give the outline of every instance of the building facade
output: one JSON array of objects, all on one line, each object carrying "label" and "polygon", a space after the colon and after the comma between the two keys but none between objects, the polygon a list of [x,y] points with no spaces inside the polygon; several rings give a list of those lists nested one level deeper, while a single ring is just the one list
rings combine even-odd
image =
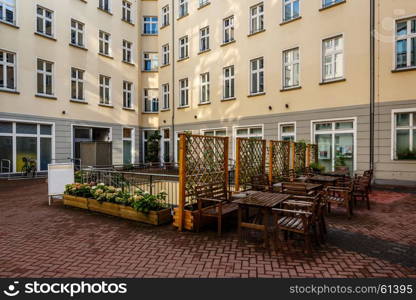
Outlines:
[{"label": "building facade", "polygon": [[416,91],[412,85],[416,78],[416,6],[407,0],[269,0],[265,1],[251,0],[170,0],[148,1],[97,0],[35,1],[24,5],[18,0],[1,0],[0,48],[5,79],[0,84],[0,120],[3,124],[0,137],[4,145],[2,156],[12,158],[14,171],[19,171],[19,157],[28,151],[35,152],[43,169],[47,160],[77,157],[77,143],[86,140],[110,140],[113,144],[113,164],[146,161],[146,142],[153,132],[159,130],[161,134],[161,161],[177,161],[177,137],[180,132],[189,131],[200,134],[229,136],[232,144],[230,148],[233,157],[233,145],[237,137],[280,139],[318,143],[320,162],[330,171],[341,161],[358,173],[373,166],[377,182],[416,182]]}]

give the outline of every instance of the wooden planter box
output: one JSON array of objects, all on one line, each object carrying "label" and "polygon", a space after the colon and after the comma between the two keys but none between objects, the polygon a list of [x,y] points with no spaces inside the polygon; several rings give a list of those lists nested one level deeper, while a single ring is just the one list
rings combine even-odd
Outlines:
[{"label": "wooden planter box", "polygon": [[88,208],[89,210],[102,213],[118,217],[120,216],[120,205],[114,203],[104,202],[100,203],[100,202],[94,199],[88,199]]},{"label": "wooden planter box", "polygon": [[73,196],[67,195],[64,194],[63,199],[64,205],[66,205],[76,207],[83,209],[88,209],[88,199],[86,198]]},{"label": "wooden planter box", "polygon": [[[197,226],[196,227],[197,219],[197,211],[186,210],[185,208],[184,213],[184,221],[183,228],[191,231],[196,230]],[[174,217],[174,223],[172,224],[176,227],[179,227],[179,215],[178,208],[174,208],[174,214],[173,219]]]},{"label": "wooden planter box", "polygon": [[151,211],[147,214],[140,212],[137,211],[131,207],[124,206],[120,206],[120,215],[122,218],[154,225],[160,225],[170,223],[172,218],[170,211],[170,209],[166,209],[158,211]]}]

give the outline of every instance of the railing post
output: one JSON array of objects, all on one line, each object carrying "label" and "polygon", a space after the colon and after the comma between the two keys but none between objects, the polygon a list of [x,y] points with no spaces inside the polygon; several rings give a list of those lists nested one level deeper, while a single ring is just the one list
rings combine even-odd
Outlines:
[{"label": "railing post", "polygon": [[150,194],[153,195],[153,175],[150,175],[149,181],[150,185]]},{"label": "railing post", "polygon": [[228,157],[229,141],[229,137],[225,137],[224,140],[224,179],[226,184],[229,185],[229,181],[228,164]]},{"label": "railing post", "polygon": [[235,176],[234,174],[235,182],[235,190],[237,193],[240,189],[240,163],[241,165],[240,158],[240,142],[241,142],[240,138],[236,138],[236,159]]},{"label": "railing post", "polygon": [[186,139],[186,135],[184,134],[180,134],[179,137],[179,192],[179,196],[178,219],[178,230],[181,231],[183,230],[184,218],[184,211],[186,192]]},{"label": "railing post", "polygon": [[270,140],[269,143],[269,182],[271,186],[273,182],[273,156],[274,146],[273,141]]},{"label": "railing post", "polygon": [[266,164],[267,147],[267,142],[268,141],[264,140],[262,142],[262,175],[265,174]]}]

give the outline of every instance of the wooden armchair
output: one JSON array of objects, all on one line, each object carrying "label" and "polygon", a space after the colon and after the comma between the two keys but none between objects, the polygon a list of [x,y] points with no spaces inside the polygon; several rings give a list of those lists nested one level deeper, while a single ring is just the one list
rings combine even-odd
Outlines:
[{"label": "wooden armchair", "polygon": [[330,213],[331,209],[331,204],[332,204],[346,208],[348,217],[350,219],[353,213],[352,196],[353,186],[352,184],[348,187],[329,187],[325,188],[324,193],[324,199],[327,205],[328,213]]},{"label": "wooden armchair", "polygon": [[283,193],[288,194],[303,196],[313,196],[315,193],[315,191],[308,191],[308,190],[305,183],[282,183],[282,189],[281,189]]},{"label": "wooden armchair", "polygon": [[262,174],[260,175],[252,176],[250,186],[251,184],[251,189],[255,191],[266,191],[270,190],[270,185],[268,176],[266,174]]},{"label": "wooden armchair", "polygon": [[221,236],[222,230],[222,222],[223,218],[230,215],[238,210],[238,205],[232,202],[231,192],[228,192],[226,184],[224,182],[212,183],[199,186],[196,187],[196,194],[198,210],[197,219],[197,232],[199,232],[201,224],[202,217],[217,218],[217,231],[219,236]]},{"label": "wooden armchair", "polygon": [[354,204],[358,203],[357,202],[357,199],[360,199],[366,202],[367,208],[369,211],[370,209],[369,191],[371,183],[370,181],[370,177],[364,176],[357,176],[354,180],[354,184],[353,193]]}]

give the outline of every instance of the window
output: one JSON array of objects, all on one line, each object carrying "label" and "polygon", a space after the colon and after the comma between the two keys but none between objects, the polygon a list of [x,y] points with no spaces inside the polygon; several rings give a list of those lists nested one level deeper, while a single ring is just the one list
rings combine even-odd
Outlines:
[{"label": "window", "polygon": [[103,10],[109,12],[110,12],[111,7],[110,6],[110,0],[99,0],[99,5],[98,7]]},{"label": "window", "polygon": [[158,65],[158,60],[157,53],[155,53],[145,52],[143,55],[143,71],[157,71]]},{"label": "window", "polygon": [[53,36],[53,11],[47,9],[39,6],[37,6],[37,25],[36,29],[37,33],[51,37]]},{"label": "window", "polygon": [[343,36],[337,36],[339,37],[330,38],[323,41],[323,81],[329,81],[338,79],[343,78],[344,74],[343,69],[344,64],[343,55]]},{"label": "window", "polygon": [[0,173],[7,172],[21,172],[24,166],[23,157],[36,160],[36,167],[37,171],[44,171],[48,169],[48,164],[52,162],[53,136],[53,125],[49,124],[25,123],[5,121],[0,121],[0,158],[10,160],[10,169],[6,169],[0,170]]},{"label": "window", "polygon": [[145,129],[144,131],[143,129],[143,152],[142,150],[143,156],[143,160],[145,163],[148,162],[153,162],[159,159],[159,158],[154,156],[153,152],[149,153],[148,148],[148,141],[151,137],[153,135],[157,132],[154,130]]},{"label": "window", "polygon": [[260,3],[250,8],[250,34],[253,34],[261,31],[264,30],[264,7],[263,3]]},{"label": "window", "polygon": [[230,42],[234,41],[234,17],[232,16],[223,20],[223,43],[230,43]]},{"label": "window", "polygon": [[186,36],[179,39],[179,59],[184,59],[188,57],[188,37]]},{"label": "window", "polygon": [[202,7],[208,5],[210,2],[210,0],[199,0],[199,7]]},{"label": "window", "polygon": [[133,109],[133,103],[132,99],[133,99],[132,95],[133,91],[133,83],[127,81],[123,81],[123,108]]},{"label": "window", "polygon": [[263,127],[261,126],[252,126],[248,127],[236,127],[235,130],[235,136],[241,138],[263,139]]},{"label": "window", "polygon": [[143,34],[148,35],[156,35],[158,32],[158,18],[156,17],[143,17]]},{"label": "window", "polygon": [[170,107],[170,88],[168,83],[162,85],[162,100],[163,98],[162,109],[164,110],[168,110]]},{"label": "window", "polygon": [[210,82],[209,73],[205,73],[200,75],[200,104],[205,104],[210,102]]},{"label": "window", "polygon": [[131,9],[131,3],[126,1],[122,1],[122,20],[123,20],[129,23],[133,23]]},{"label": "window", "polygon": [[16,21],[15,14],[16,9],[15,8],[16,1],[14,0],[0,0],[0,21],[12,24],[15,24]]},{"label": "window", "polygon": [[396,68],[399,69],[403,68],[416,67],[416,18],[404,20],[397,21],[396,26]]},{"label": "window", "polygon": [[76,68],[71,68],[71,100],[82,101],[84,101],[84,71]]},{"label": "window", "polygon": [[169,25],[170,21],[170,12],[169,5],[167,5],[162,8],[162,27],[167,26]]},{"label": "window", "polygon": [[74,45],[81,47],[85,47],[84,42],[84,24],[80,22],[73,19],[71,21],[71,44]]},{"label": "window", "polygon": [[200,30],[200,52],[206,51],[209,50],[209,27],[205,27]]},{"label": "window", "polygon": [[299,4],[299,0],[282,0],[283,2],[283,21],[288,21],[296,18],[300,16]]},{"label": "window", "polygon": [[162,65],[169,65],[169,57],[170,55],[169,44],[167,44],[162,46],[162,53],[163,57],[162,61]]},{"label": "window", "polygon": [[123,164],[126,165],[133,164],[134,162],[134,129],[132,128],[123,128],[123,134],[122,138],[123,142]]},{"label": "window", "polygon": [[179,18],[188,15],[188,0],[179,0]]},{"label": "window", "polygon": [[111,49],[110,48],[110,34],[100,30],[99,33],[99,53],[108,56],[110,56]]},{"label": "window", "polygon": [[331,6],[340,2],[344,2],[346,0],[323,0],[323,4],[322,5],[324,8],[327,7]]},{"label": "window", "polygon": [[223,97],[224,100],[231,99],[235,98],[235,83],[234,66],[230,66],[223,69],[224,86]]},{"label": "window", "polygon": [[166,129],[162,129],[162,144],[161,155],[163,162],[170,162],[170,129],[168,128],[164,128]]},{"label": "window", "polygon": [[295,48],[295,49],[288,50],[283,52],[283,88],[288,88],[295,87],[299,86],[299,71],[300,67],[299,58],[299,48]]},{"label": "window", "polygon": [[111,78],[100,74],[99,79],[100,99],[100,104],[106,105],[110,105],[111,103],[111,89],[110,84],[111,82]]},{"label": "window", "polygon": [[289,123],[285,124],[279,124],[279,140],[286,141],[295,142],[296,140],[296,124],[294,123]]},{"label": "window", "polygon": [[227,130],[225,129],[205,129],[207,130],[202,130],[203,135],[208,136],[218,136],[225,137],[227,134]]},{"label": "window", "polygon": [[53,63],[38,58],[37,63],[37,94],[41,95],[45,95],[52,96],[53,94]]},{"label": "window", "polygon": [[393,113],[394,119],[394,140],[392,141],[394,146],[394,159],[404,160],[405,159],[416,159],[416,110],[414,111],[405,111],[401,112]]},{"label": "window", "polygon": [[128,41],[124,40],[123,41],[123,62],[132,63],[132,43]]},{"label": "window", "polygon": [[189,91],[188,80],[187,78],[179,81],[179,90],[180,94],[179,99],[179,107],[185,107],[189,106]]},{"label": "window", "polygon": [[158,93],[157,89],[151,89],[145,88],[144,91],[144,112],[147,113],[157,113],[159,110],[159,102],[157,93]]},{"label": "window", "polygon": [[12,90],[12,91],[17,89],[16,82],[16,69],[17,71],[16,64],[16,54],[11,52],[3,51],[5,50],[0,50],[0,90]]},{"label": "window", "polygon": [[251,74],[250,79],[250,94],[255,94],[264,93],[264,62],[263,58],[259,58],[257,59],[251,60],[250,65],[250,70]]}]

